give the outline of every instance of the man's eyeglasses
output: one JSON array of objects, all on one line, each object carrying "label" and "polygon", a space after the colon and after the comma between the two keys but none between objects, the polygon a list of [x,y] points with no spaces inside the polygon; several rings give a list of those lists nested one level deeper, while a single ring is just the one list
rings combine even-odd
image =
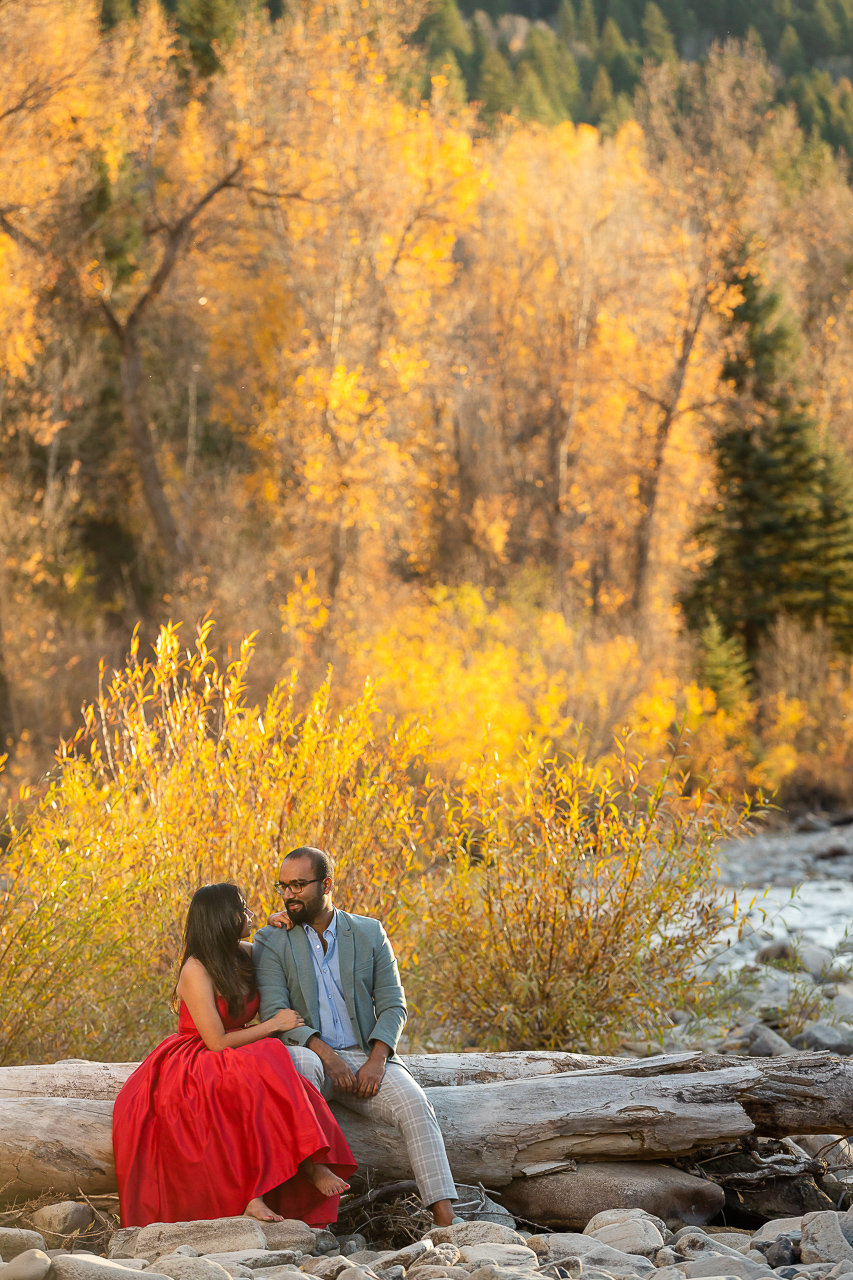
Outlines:
[{"label": "man's eyeglasses", "polygon": [[297,880],[289,882],[277,882],[274,886],[278,894],[284,897],[289,893],[301,893],[309,884],[318,883],[322,883],[322,878],[316,878],[311,880]]}]

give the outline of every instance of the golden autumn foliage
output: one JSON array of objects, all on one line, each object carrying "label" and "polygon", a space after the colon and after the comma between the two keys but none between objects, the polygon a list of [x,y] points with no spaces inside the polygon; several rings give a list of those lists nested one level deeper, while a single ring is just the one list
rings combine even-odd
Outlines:
[{"label": "golden autumn foliage", "polygon": [[[0,659],[0,786],[12,802],[4,853],[0,1025],[10,1058],[144,1050],[166,1026],[163,1000],[187,892],[204,877],[236,876],[264,910],[271,858],[280,841],[327,843],[342,861],[342,902],[384,916],[403,959],[416,956],[425,1025],[439,1025],[424,974],[453,955],[452,919],[471,902],[471,953],[495,955],[490,992],[476,993],[478,1029],[501,1007],[502,1038],[589,1039],[592,1002],[610,999],[602,1038],[628,1015],[646,965],[659,1011],[679,994],[673,968],[715,921],[684,854],[690,840],[703,850],[719,816],[703,797],[782,788],[805,803],[851,799],[853,667],[821,631],[782,618],[767,638],[752,680],[730,696],[709,677],[702,639],[685,635],[677,601],[706,555],[690,531],[715,496],[710,446],[730,390],[720,378],[733,344],[727,325],[742,295],[727,271],[735,251],[778,289],[803,338],[796,364],[826,439],[853,454],[853,197],[844,167],[776,102],[768,63],[751,45],[715,48],[701,67],[648,69],[636,119],[613,130],[476,115],[438,74],[426,102],[407,10],[391,0],[293,4],[275,24],[253,9],[215,52],[215,71],[201,73],[176,27],[154,0],[106,30],[94,2],[4,0],[0,5]],[[536,970],[532,954],[568,903],[589,957],[629,914],[619,976],[588,977],[578,950],[562,975]],[[166,618],[194,620],[214,612],[226,661],[219,664],[203,634],[188,655]],[[528,826],[542,851],[547,892],[516,909],[506,886],[536,879]],[[509,925],[524,934],[524,992],[507,978]],[[678,737],[685,779],[652,763],[632,775],[626,758],[660,761]],[[528,1005],[542,980],[553,1009],[539,1025]],[[40,785],[60,734],[68,743]],[[445,1033],[464,1037],[456,1005]],[[660,922],[681,901],[674,935]],[[428,937],[423,892],[438,923]],[[93,673],[106,654],[100,694]]]},{"label": "golden autumn foliage", "polygon": [[[641,994],[651,1026],[692,986],[683,963],[718,932],[717,891],[706,882],[709,834],[720,830],[720,816],[701,794],[682,802],[668,776],[646,793],[639,764],[617,745],[619,767],[611,773],[575,754],[560,762],[529,745],[515,786],[506,790],[493,763],[474,770],[457,793],[430,782],[423,761],[431,749],[428,727],[378,717],[372,691],[333,714],[326,682],[298,713],[291,681],[277,684],[262,707],[249,706],[244,691],[253,642],[220,669],[209,647],[209,622],[188,651],[181,648],[177,628],[163,627],[152,659],[141,659],[135,639],[127,666],[102,679],[100,697],[85,708],[84,728],[60,749],[53,771],[27,811],[10,817],[0,934],[0,1063],[73,1055],[127,1059],[144,1053],[172,1026],[168,1003],[187,900],[198,884],[229,878],[238,882],[263,920],[276,903],[271,891],[282,854],[304,842],[326,848],[337,857],[336,899],[343,907],[382,916],[417,998],[420,1027],[456,1043],[471,1030],[497,1046],[608,1043]],[[533,960],[548,930],[551,960],[541,968]],[[514,984],[509,977],[522,951],[526,958]],[[447,993],[448,965],[456,976],[454,997]],[[472,1001],[467,1022],[458,1000]],[[480,978],[463,976],[470,962]]]}]

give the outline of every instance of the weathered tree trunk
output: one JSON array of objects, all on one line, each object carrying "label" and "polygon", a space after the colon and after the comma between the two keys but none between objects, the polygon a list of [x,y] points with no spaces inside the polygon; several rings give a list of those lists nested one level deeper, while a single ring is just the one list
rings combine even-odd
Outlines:
[{"label": "weathered tree trunk", "polygon": [[[593,1058],[580,1055],[521,1053],[411,1056],[406,1063],[426,1087],[444,1136],[452,1169],[460,1181],[498,1187],[515,1178],[565,1169],[571,1160],[655,1160],[684,1154],[751,1134],[778,1137],[796,1133],[850,1133],[853,1120],[853,1061],[821,1052],[774,1059],[732,1059],[688,1053],[640,1060]],[[0,1186],[6,1199],[46,1190],[100,1192],[112,1185],[110,1153],[110,1101],[136,1064],[105,1064],[68,1061],[42,1067],[0,1069]],[[335,1103],[335,1112],[360,1166],[388,1178],[407,1177],[411,1169],[399,1134],[389,1126],[377,1125]],[[30,1096],[34,1090],[86,1092],[87,1097]]]},{"label": "weathered tree trunk", "polygon": [[[514,1080],[592,1070],[647,1075],[656,1075],[692,1066],[702,1056],[692,1052],[662,1055],[647,1059],[637,1059],[541,1051],[499,1053],[458,1053],[410,1055],[404,1059],[408,1068],[423,1088],[491,1083],[502,1080]],[[26,1097],[67,1097],[112,1100],[138,1063],[107,1063],[68,1058],[53,1064],[0,1068],[0,1099]],[[726,1065],[726,1059],[715,1059],[715,1065]]]}]

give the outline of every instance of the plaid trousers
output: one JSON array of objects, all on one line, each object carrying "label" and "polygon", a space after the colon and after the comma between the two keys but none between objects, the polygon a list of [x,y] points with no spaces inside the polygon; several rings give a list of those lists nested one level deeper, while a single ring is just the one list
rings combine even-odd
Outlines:
[{"label": "plaid trousers", "polygon": [[[381,1119],[395,1126],[405,1141],[414,1178],[418,1185],[421,1200],[427,1207],[442,1199],[456,1200],[458,1196],[447,1158],[443,1139],[434,1111],[423,1090],[405,1068],[394,1062],[387,1062],[383,1081],[377,1094],[371,1099],[361,1099],[333,1092],[319,1057],[311,1049],[287,1046],[298,1072],[311,1082],[325,1097],[369,1118]],[[367,1059],[367,1054],[359,1047],[335,1050],[355,1072]]]}]

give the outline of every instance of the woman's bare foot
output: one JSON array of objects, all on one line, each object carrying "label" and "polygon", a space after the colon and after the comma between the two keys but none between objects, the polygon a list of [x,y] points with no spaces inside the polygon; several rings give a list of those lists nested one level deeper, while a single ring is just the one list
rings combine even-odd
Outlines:
[{"label": "woman's bare foot", "polygon": [[276,1214],[269,1208],[261,1197],[255,1197],[246,1206],[243,1216],[251,1217],[263,1222],[280,1222],[284,1220],[281,1215]]},{"label": "woman's bare foot", "polygon": [[322,1194],[327,1197],[339,1195],[349,1189],[349,1184],[333,1173],[331,1169],[324,1164],[316,1164],[309,1158],[302,1162],[301,1168]]}]

